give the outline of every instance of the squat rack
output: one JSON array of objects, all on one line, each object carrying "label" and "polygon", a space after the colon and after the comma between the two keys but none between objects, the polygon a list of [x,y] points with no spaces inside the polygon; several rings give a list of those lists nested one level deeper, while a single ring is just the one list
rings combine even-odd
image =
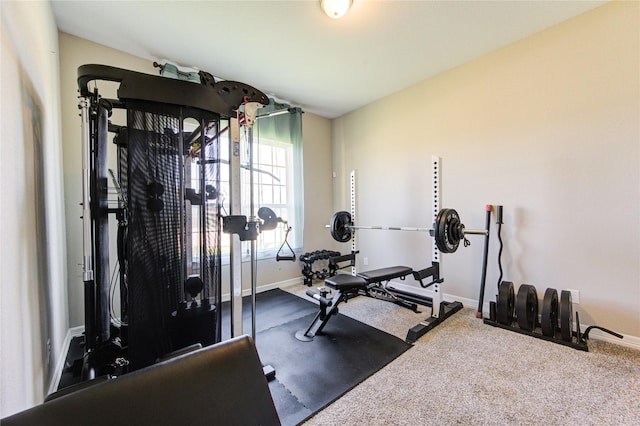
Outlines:
[{"label": "squat rack", "polygon": [[[431,307],[431,315],[413,327],[408,331],[406,341],[412,343],[463,307],[462,302],[447,302],[443,300],[440,284],[445,280],[440,275],[440,251],[436,238],[434,238],[432,244],[431,266],[422,270],[413,272],[414,278],[420,282],[423,287],[431,287],[432,296],[396,289],[392,291],[399,296],[409,298],[413,301]],[[433,224],[437,222],[438,215],[441,211],[441,157],[433,155],[431,163],[432,167],[432,198],[431,209]],[[356,170],[350,173],[350,197],[351,217],[356,217]],[[419,228],[407,228],[361,227],[356,226],[352,228],[372,229],[417,230]],[[352,253],[357,253],[356,232],[351,232],[351,247]],[[468,233],[482,234],[487,235],[489,230],[483,231],[470,230]],[[422,279],[432,276],[432,281],[426,285],[422,284]],[[352,276],[357,273],[354,261],[351,267]],[[418,230],[427,230],[425,227]]]}]

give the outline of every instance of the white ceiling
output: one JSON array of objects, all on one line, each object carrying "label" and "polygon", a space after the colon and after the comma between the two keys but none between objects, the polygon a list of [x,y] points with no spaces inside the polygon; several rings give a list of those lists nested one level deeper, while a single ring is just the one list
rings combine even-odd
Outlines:
[{"label": "white ceiling", "polygon": [[52,5],[58,27],[61,31],[150,60],[166,59],[178,65],[204,70],[222,79],[239,81],[324,117],[334,118],[381,98],[601,5],[607,1],[447,1],[353,0],[353,7],[343,19],[335,20],[324,15],[317,0],[284,1],[266,0],[242,1],[69,1],[53,0]]}]

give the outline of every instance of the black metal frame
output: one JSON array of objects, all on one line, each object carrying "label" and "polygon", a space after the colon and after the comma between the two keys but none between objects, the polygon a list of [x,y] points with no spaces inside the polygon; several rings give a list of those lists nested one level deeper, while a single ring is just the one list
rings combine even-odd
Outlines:
[{"label": "black metal frame", "polygon": [[[85,145],[90,153],[82,168],[89,168],[86,192],[90,193],[90,228],[85,228],[85,241],[90,240],[90,251],[85,246],[85,299],[85,349],[82,378],[86,380],[102,374],[120,374],[142,368],[169,353],[196,340],[207,346],[221,340],[221,302],[219,249],[210,256],[204,236],[200,237],[202,272],[219,278],[213,278],[214,290],[205,286],[198,301],[184,289],[161,287],[151,296],[155,301],[134,304],[124,301],[132,295],[124,279],[131,281],[137,267],[136,254],[127,246],[131,233],[128,228],[133,220],[139,220],[131,211],[131,206],[109,207],[107,199],[108,175],[107,156],[108,132],[116,133],[114,140],[119,152],[131,150],[134,133],[149,132],[132,126],[132,110],[140,114],[163,115],[179,122],[181,131],[171,145],[175,151],[168,153],[179,159],[178,169],[184,166],[185,144],[199,143],[202,164],[207,164],[204,147],[211,136],[205,133],[208,127],[215,128],[220,137],[220,121],[235,117],[240,106],[249,102],[268,103],[267,95],[243,83],[228,81],[216,82],[210,74],[200,71],[201,84],[141,73],[103,65],[88,64],[78,68],[78,84],[83,112],[83,122],[88,128]],[[118,221],[118,260],[127,264],[120,272],[122,313],[134,322],[132,309],[159,310],[152,317],[160,320],[151,331],[133,332],[130,325],[119,327],[110,320],[109,218],[113,213]],[[89,84],[93,80],[119,82],[117,99],[101,98],[97,89],[90,91]],[[138,195],[138,210],[162,211],[162,199],[154,195],[149,202],[156,207],[145,206],[147,195]],[[109,120],[113,108],[127,110],[127,126],[115,126]],[[194,206],[194,195],[204,198],[210,195],[187,193],[182,183],[175,199],[183,205],[188,199]],[[185,118],[195,118],[200,127],[189,135],[181,129]],[[218,234],[222,231],[219,207],[209,213],[218,219],[212,226]],[[145,271],[137,270],[144,282],[156,281],[148,272],[152,265],[147,265]],[[130,195],[132,179],[123,172],[123,191]],[[201,235],[206,227],[206,204],[201,200]],[[128,158],[119,159],[119,176],[121,166],[126,166]],[[152,138],[173,137],[156,133]],[[204,173],[199,179],[204,189]],[[153,264],[162,265],[159,257]],[[180,269],[184,266],[167,266]],[[160,236],[164,230],[153,234]]]},{"label": "black metal frame", "polygon": [[265,105],[270,102],[266,94],[246,84],[233,81],[216,81],[211,74],[200,71],[201,84],[142,73],[104,65],[89,64],[78,67],[78,83],[80,95],[85,97],[90,95],[89,82],[95,80],[119,82],[118,96],[119,100],[140,100],[195,108],[214,113],[227,118],[235,116],[235,112],[244,102],[257,102]]},{"label": "black metal frame", "polygon": [[490,304],[490,317],[483,320],[484,324],[525,335],[550,342],[569,347],[574,349],[588,352],[588,340],[590,331],[594,329],[598,329],[616,337],[622,339],[623,335],[599,326],[590,326],[582,333],[580,327],[579,314],[575,311],[576,326],[576,330],[571,332],[571,341],[563,340],[560,336],[558,329],[554,337],[544,335],[537,331],[540,324],[536,321],[535,329],[531,331],[525,330],[515,325],[502,324],[496,320],[496,302],[491,301]]}]

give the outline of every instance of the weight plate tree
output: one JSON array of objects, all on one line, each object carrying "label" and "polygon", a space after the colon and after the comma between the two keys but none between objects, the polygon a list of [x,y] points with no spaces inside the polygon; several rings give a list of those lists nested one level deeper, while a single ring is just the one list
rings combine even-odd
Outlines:
[{"label": "weight plate tree", "polygon": [[541,332],[537,331],[536,327],[538,303],[535,286],[524,284],[519,287],[515,310],[518,326],[513,325],[513,284],[507,281],[503,281],[499,284],[497,301],[490,303],[491,318],[483,320],[485,324],[574,348],[579,350],[588,351],[587,341],[591,330],[598,329],[621,339],[623,335],[597,325],[591,325],[582,333],[580,329],[580,324],[578,312],[573,312],[571,291],[566,290],[561,291],[559,300],[557,290],[550,288],[546,289],[542,304],[540,327]]},{"label": "weight plate tree", "polygon": [[556,289],[551,288],[547,288],[543,300],[541,311],[541,330],[543,335],[549,337],[555,337],[558,321],[558,294]]},{"label": "weight plate tree", "polygon": [[498,323],[510,326],[514,320],[514,307],[515,295],[513,282],[507,281],[502,281],[499,287],[496,315]]},{"label": "weight plate tree", "polygon": [[516,300],[516,315],[518,324],[521,329],[528,331],[532,331],[536,328],[538,311],[538,299],[536,290],[534,286],[526,284],[522,284],[519,288]]},{"label": "weight plate tree", "polygon": [[572,342],[573,318],[572,303],[572,299],[571,292],[566,290],[562,290],[560,296],[559,311],[558,315],[559,317],[560,331],[561,339],[568,342]]}]

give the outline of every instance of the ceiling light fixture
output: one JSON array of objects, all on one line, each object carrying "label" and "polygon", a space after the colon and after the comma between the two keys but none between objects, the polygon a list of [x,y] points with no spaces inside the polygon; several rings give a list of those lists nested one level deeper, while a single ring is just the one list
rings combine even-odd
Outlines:
[{"label": "ceiling light fixture", "polygon": [[320,0],[320,5],[323,11],[330,17],[336,19],[340,18],[346,14],[352,4],[352,0]]}]

